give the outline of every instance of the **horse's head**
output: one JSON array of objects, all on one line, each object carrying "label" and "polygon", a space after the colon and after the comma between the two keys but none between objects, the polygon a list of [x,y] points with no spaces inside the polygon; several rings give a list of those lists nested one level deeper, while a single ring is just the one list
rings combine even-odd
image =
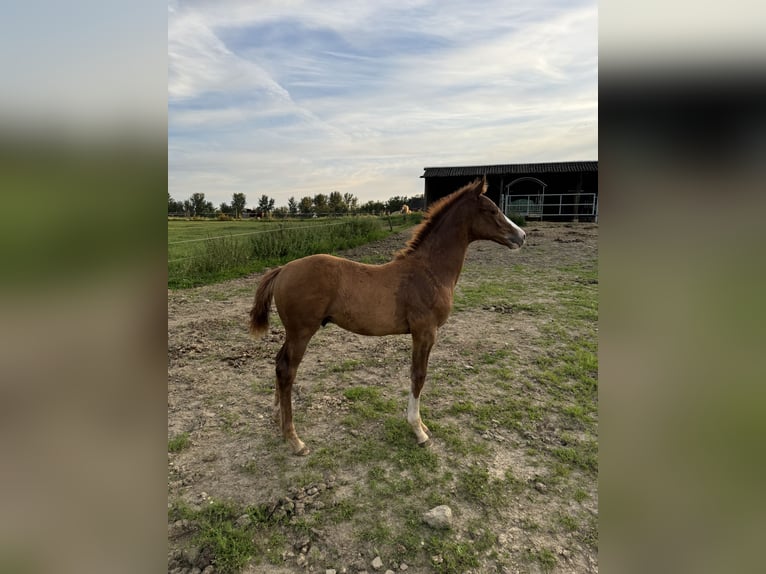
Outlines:
[{"label": "horse's head", "polygon": [[475,212],[472,218],[471,230],[471,240],[490,240],[513,249],[519,249],[526,241],[526,233],[506,216],[502,212],[494,202],[485,195],[488,185],[485,175],[482,181],[477,180],[473,196]]}]

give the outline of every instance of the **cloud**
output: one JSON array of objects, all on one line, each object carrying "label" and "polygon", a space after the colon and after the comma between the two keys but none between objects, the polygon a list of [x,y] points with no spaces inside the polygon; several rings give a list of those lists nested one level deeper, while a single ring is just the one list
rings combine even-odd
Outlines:
[{"label": "cloud", "polygon": [[169,179],[171,194],[180,200],[199,190],[216,204],[241,191],[252,201],[265,192],[282,204],[290,197],[336,190],[355,193],[362,201],[422,193],[422,168],[427,166],[597,159],[597,14],[595,2],[572,3],[542,2],[519,8],[504,2],[438,2],[427,0],[391,5],[350,2],[198,2],[169,7]]}]

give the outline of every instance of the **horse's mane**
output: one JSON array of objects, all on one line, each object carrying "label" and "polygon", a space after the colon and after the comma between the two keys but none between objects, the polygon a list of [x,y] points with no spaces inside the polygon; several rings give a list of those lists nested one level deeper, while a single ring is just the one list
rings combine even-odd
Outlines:
[{"label": "horse's mane", "polygon": [[476,190],[476,188],[482,185],[482,179],[477,179],[454,192],[440,199],[431,205],[424,214],[424,219],[415,229],[412,236],[403,249],[396,253],[396,258],[399,259],[414,252],[434,229],[453,205],[468,193]]}]

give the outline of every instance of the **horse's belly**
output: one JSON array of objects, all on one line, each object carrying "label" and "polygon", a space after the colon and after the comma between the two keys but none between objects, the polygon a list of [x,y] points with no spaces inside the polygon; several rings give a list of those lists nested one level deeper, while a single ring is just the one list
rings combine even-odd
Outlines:
[{"label": "horse's belly", "polygon": [[393,313],[386,313],[381,310],[361,309],[357,308],[357,312],[341,312],[331,315],[330,321],[345,329],[358,334],[370,336],[377,336],[408,333],[409,329],[403,321],[399,321]]}]

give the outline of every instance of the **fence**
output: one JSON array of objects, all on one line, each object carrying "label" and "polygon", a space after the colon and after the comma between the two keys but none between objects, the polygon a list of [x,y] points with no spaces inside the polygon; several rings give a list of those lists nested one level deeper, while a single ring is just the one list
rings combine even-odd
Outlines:
[{"label": "fence", "polygon": [[584,219],[598,221],[598,198],[596,193],[580,193],[513,195],[502,194],[500,198],[500,208],[506,215],[515,214],[521,215],[528,219],[541,219],[545,218],[558,219]]}]

